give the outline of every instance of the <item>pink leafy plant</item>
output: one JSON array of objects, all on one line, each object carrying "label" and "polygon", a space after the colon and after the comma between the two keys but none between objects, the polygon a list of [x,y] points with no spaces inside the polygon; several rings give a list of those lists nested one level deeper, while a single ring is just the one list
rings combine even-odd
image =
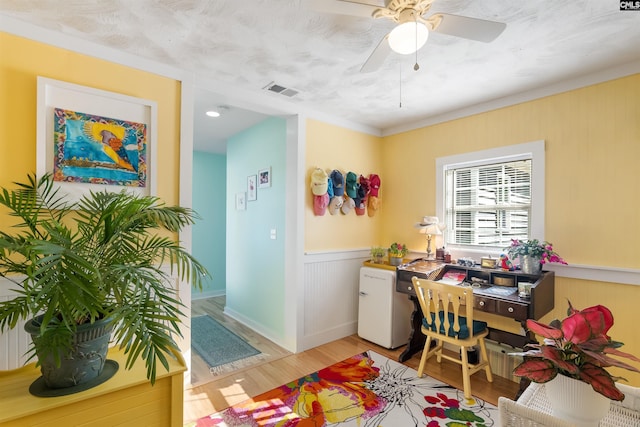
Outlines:
[{"label": "pink leafy plant", "polygon": [[615,381],[623,378],[613,377],[605,368],[613,366],[636,372],[640,370],[611,356],[621,357],[640,362],[638,358],[632,355],[618,350],[623,344],[610,338],[607,333],[614,323],[613,315],[609,309],[601,305],[594,306],[581,310],[576,310],[569,301],[568,317],[561,321],[555,320],[546,325],[531,319],[526,320],[528,329],[545,339],[543,344],[528,344],[533,349],[521,354],[525,356],[524,361],[514,369],[514,374],[538,383],[545,383],[555,378],[558,373],[590,384],[595,391],[613,400],[624,400],[624,394],[615,386]]}]

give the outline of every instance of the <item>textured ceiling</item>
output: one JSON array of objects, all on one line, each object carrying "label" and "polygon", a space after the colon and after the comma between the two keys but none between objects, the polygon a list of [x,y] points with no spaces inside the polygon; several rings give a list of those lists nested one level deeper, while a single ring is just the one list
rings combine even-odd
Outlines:
[{"label": "textured ceiling", "polygon": [[[419,71],[413,71],[415,57],[392,54],[376,72],[363,74],[358,71],[377,44],[394,26],[392,21],[324,13],[312,9],[310,0],[57,0],[0,0],[0,14],[193,72],[197,75],[240,90],[262,92],[267,83],[274,82],[300,91],[288,102],[384,130],[480,103],[497,99],[640,60],[640,11],[620,11],[620,0],[559,1],[550,0],[511,1],[507,0],[436,0],[428,14],[443,12],[507,23],[506,31],[490,44],[434,33],[418,53]],[[203,90],[197,108],[215,100],[217,95]],[[252,121],[263,119],[263,115],[254,115]]]}]

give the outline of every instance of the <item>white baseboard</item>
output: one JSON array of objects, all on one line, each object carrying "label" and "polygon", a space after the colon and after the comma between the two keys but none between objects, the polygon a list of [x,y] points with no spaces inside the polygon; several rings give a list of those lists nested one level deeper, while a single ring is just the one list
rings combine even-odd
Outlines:
[{"label": "white baseboard", "polygon": [[357,333],[357,322],[350,322],[322,332],[311,335],[304,336],[301,340],[300,346],[302,351],[316,347]]},{"label": "white baseboard", "polygon": [[210,292],[192,292],[191,297],[192,301],[222,296],[226,295],[226,291],[224,288],[223,290],[219,290]]},{"label": "white baseboard", "polygon": [[288,348],[277,335],[273,330],[264,327],[264,325],[260,324],[249,318],[225,306],[223,313],[228,316],[239,322],[263,336],[276,344],[281,347],[291,352],[295,352],[295,349]]}]

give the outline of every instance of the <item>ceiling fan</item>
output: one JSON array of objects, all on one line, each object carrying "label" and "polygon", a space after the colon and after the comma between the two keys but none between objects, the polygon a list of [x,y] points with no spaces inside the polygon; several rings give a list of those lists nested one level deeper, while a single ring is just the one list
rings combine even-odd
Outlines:
[{"label": "ceiling fan", "polygon": [[387,57],[393,51],[402,54],[411,54],[420,49],[426,42],[429,31],[455,36],[487,43],[492,41],[504,31],[506,24],[498,22],[443,13],[435,14],[425,18],[424,16],[431,7],[434,0],[384,0],[384,7],[355,0],[312,0],[312,7],[318,11],[338,14],[390,19],[398,24],[395,28],[382,39],[361,68],[360,72],[370,72],[379,68]]}]

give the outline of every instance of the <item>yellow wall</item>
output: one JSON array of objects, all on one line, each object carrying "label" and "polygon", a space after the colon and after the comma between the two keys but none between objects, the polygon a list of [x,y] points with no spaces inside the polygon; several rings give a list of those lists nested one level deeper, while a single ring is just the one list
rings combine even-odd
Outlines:
[{"label": "yellow wall", "polygon": [[640,224],[640,171],[637,166],[640,153],[640,74],[632,76],[412,131],[385,138],[382,146],[387,187],[386,199],[392,206],[402,205],[404,210],[397,221],[385,223],[382,239],[424,243],[407,225],[427,214],[435,214],[435,158],[538,140],[546,140],[546,187],[545,236],[569,263],[632,268],[640,268],[640,245],[635,244]]},{"label": "yellow wall", "polygon": [[338,169],[345,175],[349,171],[366,176],[375,172],[381,176],[381,194],[384,198],[385,176],[381,173],[382,159],[380,153],[381,138],[331,125],[314,120],[307,120],[306,172],[305,179],[306,188],[305,205],[305,251],[318,251],[340,249],[367,248],[373,245],[387,245],[388,243],[379,241],[378,237],[383,219],[383,215],[370,216],[356,216],[354,210],[347,215],[340,214],[332,215],[327,211],[324,216],[315,216],[313,210],[313,196],[310,189],[311,173],[317,166],[329,172],[334,169]]},{"label": "yellow wall", "polygon": [[[169,204],[178,204],[179,177],[180,83],[174,80],[112,63],[0,32],[0,48],[2,55],[0,66],[0,162],[0,186],[10,186],[13,181],[24,181],[27,173],[35,172],[36,162],[36,110],[37,75],[72,83],[155,101],[158,105],[158,146],[157,183],[158,195]],[[0,227],[8,221],[3,214],[0,218]]]}]

